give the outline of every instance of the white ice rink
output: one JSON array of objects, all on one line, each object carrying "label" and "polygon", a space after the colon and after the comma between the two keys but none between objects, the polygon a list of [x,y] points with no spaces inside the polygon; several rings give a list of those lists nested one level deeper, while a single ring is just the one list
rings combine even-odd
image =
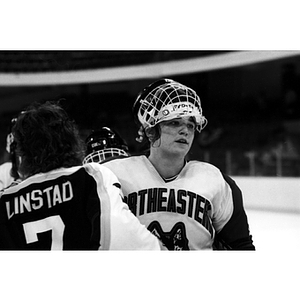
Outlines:
[{"label": "white ice rink", "polygon": [[255,247],[257,251],[283,251],[287,252],[287,250],[292,249],[300,249],[300,213],[287,213],[273,212],[261,210],[253,210],[247,209],[246,211],[250,228],[250,233],[252,234]]},{"label": "white ice rink", "polygon": [[263,252],[284,251],[300,249],[300,178],[276,177],[234,177],[235,180],[241,189],[243,194],[244,204],[247,215],[251,233],[253,237],[254,244],[257,250]]}]

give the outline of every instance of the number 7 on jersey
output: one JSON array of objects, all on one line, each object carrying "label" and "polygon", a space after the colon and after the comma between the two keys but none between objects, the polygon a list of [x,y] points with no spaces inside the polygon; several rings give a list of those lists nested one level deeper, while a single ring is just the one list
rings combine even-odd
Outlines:
[{"label": "number 7 on jersey", "polygon": [[65,226],[60,216],[56,215],[57,216],[51,216],[47,218],[45,218],[41,220],[25,223],[23,225],[26,241],[29,245],[29,243],[37,242],[38,238],[37,234],[51,230],[52,234],[51,233],[52,237],[51,250],[62,250],[63,248],[63,237]]}]

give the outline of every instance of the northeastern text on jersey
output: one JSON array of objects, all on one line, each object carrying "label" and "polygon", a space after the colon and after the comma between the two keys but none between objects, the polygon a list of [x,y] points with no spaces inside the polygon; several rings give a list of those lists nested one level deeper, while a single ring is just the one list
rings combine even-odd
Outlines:
[{"label": "northeastern text on jersey", "polygon": [[202,225],[209,231],[212,236],[214,231],[209,216],[211,212],[211,203],[203,197],[193,192],[180,189],[179,190],[163,188],[150,188],[148,189],[144,189],[137,192],[130,193],[124,200],[128,205],[132,212],[137,216],[141,216],[145,214],[156,212],[171,212],[186,215]]}]

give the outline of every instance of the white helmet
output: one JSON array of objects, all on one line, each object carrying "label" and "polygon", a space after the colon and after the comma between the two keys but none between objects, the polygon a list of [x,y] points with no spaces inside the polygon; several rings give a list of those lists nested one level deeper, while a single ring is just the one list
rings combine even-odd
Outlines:
[{"label": "white helmet", "polygon": [[184,116],[191,116],[195,118],[196,126],[196,130],[200,132],[207,124],[207,119],[203,116],[200,99],[194,90],[184,85],[169,79],[163,79],[154,82],[142,90],[138,96],[133,106],[133,112],[138,121],[143,128],[152,127],[161,122]]}]

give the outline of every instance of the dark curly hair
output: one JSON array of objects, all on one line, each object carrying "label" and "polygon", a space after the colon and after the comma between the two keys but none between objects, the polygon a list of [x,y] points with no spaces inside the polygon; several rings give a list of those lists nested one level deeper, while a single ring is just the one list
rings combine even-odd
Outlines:
[{"label": "dark curly hair", "polygon": [[69,117],[63,108],[58,103],[48,102],[42,103],[34,103],[19,115],[15,124],[12,129],[12,131],[16,145],[16,156],[21,158],[18,170],[22,177],[28,177],[38,173],[44,173],[57,168],[81,165],[83,159],[85,154],[85,145],[79,134],[77,127],[74,122]]}]

